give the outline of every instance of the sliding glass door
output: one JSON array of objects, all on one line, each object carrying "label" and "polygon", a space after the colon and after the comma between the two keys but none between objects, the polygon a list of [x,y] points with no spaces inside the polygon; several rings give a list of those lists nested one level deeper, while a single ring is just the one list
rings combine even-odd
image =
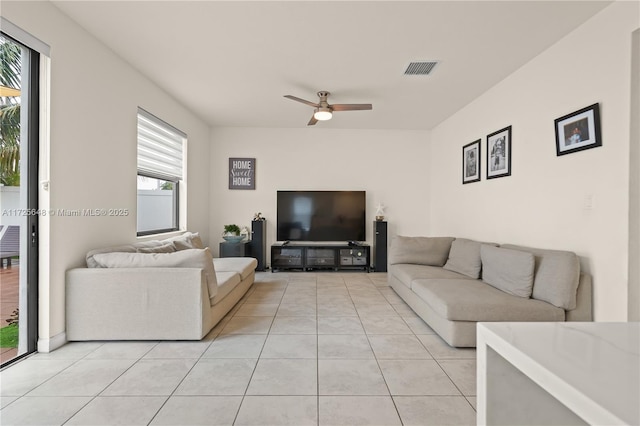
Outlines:
[{"label": "sliding glass door", "polygon": [[36,350],[37,337],[38,217],[38,200],[39,92],[39,54],[17,42],[5,34],[0,34],[0,250],[1,263],[0,268],[0,358],[2,366]]}]

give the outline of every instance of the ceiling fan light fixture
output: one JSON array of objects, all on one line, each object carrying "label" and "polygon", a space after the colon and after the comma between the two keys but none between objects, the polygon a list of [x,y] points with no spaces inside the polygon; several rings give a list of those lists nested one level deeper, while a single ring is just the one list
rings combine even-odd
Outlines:
[{"label": "ceiling fan light fixture", "polygon": [[330,120],[332,117],[332,113],[331,109],[323,107],[316,108],[316,109],[314,113],[314,118],[319,121],[323,121]]}]

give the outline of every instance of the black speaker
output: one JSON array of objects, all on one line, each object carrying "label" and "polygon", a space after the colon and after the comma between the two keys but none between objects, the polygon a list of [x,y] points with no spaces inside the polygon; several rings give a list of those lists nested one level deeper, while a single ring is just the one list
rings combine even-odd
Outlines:
[{"label": "black speaker", "polygon": [[251,224],[252,232],[250,244],[250,256],[257,259],[258,263],[256,271],[265,271],[266,267],[266,220],[261,220],[257,221],[252,221]]},{"label": "black speaker", "polygon": [[387,221],[373,221],[373,248],[374,252],[373,261],[373,268],[375,272],[387,272]]}]

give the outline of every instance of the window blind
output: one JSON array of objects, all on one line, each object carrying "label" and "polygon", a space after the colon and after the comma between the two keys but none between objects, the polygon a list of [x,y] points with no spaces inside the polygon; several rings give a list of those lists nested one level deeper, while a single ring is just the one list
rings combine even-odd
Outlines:
[{"label": "window blind", "polygon": [[181,180],[183,176],[183,142],[186,137],[184,133],[147,112],[139,108],[138,113],[138,139],[137,162],[138,173],[146,174],[155,177],[171,180]]}]

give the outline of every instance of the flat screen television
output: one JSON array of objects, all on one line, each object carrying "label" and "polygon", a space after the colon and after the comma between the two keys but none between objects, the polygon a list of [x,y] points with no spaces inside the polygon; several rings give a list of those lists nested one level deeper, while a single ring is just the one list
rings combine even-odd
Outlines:
[{"label": "flat screen television", "polygon": [[365,241],[366,205],[366,191],[277,191],[277,241]]}]

